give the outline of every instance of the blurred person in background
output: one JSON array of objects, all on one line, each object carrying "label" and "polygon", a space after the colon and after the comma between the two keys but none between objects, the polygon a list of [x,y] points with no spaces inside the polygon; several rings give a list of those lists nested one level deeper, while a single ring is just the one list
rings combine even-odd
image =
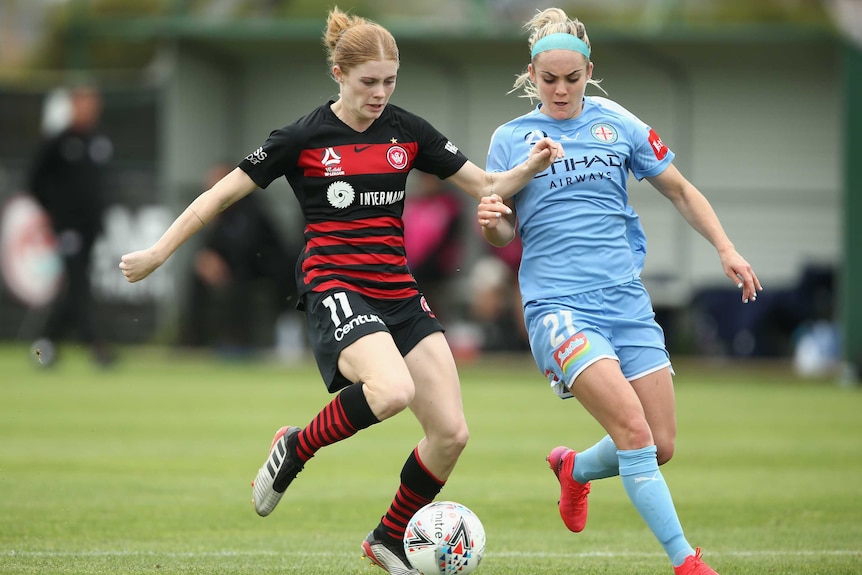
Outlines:
[{"label": "blurred person in background", "polygon": [[464,286],[465,294],[465,309],[460,321],[447,331],[447,338],[459,363],[473,362],[487,352],[522,352],[529,349],[517,281],[517,270],[520,254],[520,245],[517,239],[501,249],[489,246],[487,252],[480,254],[468,268],[468,280]]},{"label": "blurred person in background", "polygon": [[[442,320],[450,319],[445,315],[457,299],[454,291],[453,280],[461,265],[463,257],[462,201],[453,188],[435,175],[414,170],[408,182],[402,219],[404,223],[404,239],[409,269],[419,284],[431,307]],[[448,305],[446,313],[440,311],[445,301]]]},{"label": "blurred person in background", "polygon": [[[209,346],[226,355],[246,354],[265,344],[254,332],[257,305],[256,296],[261,296],[268,317],[272,318],[271,335],[275,336],[276,323],[283,314],[294,314],[296,292],[292,269],[284,263],[296,257],[300,247],[293,248],[282,236],[268,206],[255,194],[248,194],[216,217],[204,231],[203,243],[193,256],[192,275],[186,308],[187,312],[181,326],[181,343],[194,347]],[[209,189],[234,169],[234,165],[219,161],[207,171],[204,189]]]},{"label": "blurred person in background", "polygon": [[[458,374],[440,322],[429,307],[407,265],[402,215],[407,176],[415,168],[451,182],[477,200],[496,191],[510,195],[527,184],[535,173],[546,169],[561,151],[551,139],[539,140],[523,163],[508,172],[489,174],[468,160],[458,148],[424,119],[390,103],[400,63],[398,48],[392,35],[378,24],[333,8],[328,15],[324,38],[331,75],[339,87],[338,98],[325,103],[293,123],[272,132],[264,144],[245,158],[238,167],[193,201],[152,247],[124,255],[119,265],[128,282],[141,281],[166,261],[178,248],[222,211],[259,187],[265,188],[277,178],[287,177],[305,216],[305,246],[296,267],[300,306],[306,313],[309,340],[328,391],[337,395],[303,428],[285,425],[274,435],[268,455],[252,484],[256,512],[263,517],[272,512],[295,477],[321,448],[344,440],[409,408],[421,425],[425,435],[404,462],[397,491],[387,511],[361,544],[363,555],[390,574],[419,575],[406,558],[402,540],[408,520],[441,491],[468,440]],[[346,475],[331,486],[349,481]]]},{"label": "blurred person in background", "polygon": [[528,350],[528,346],[524,337],[523,316],[520,305],[520,295],[517,289],[516,275],[500,256],[492,253],[481,257],[471,266],[469,283],[468,320],[476,326],[476,335],[479,339],[475,344],[480,352],[516,352]]},{"label": "blurred person in background", "polygon": [[91,253],[94,242],[102,231],[106,203],[104,178],[106,169],[113,156],[113,145],[109,138],[98,130],[102,109],[102,96],[96,87],[88,85],[72,87],[68,95],[68,123],[60,131],[45,138],[36,153],[28,175],[28,189],[46,211],[56,237],[64,268],[64,285],[52,305],[41,336],[33,345],[42,365],[53,365],[58,359],[58,343],[66,337],[76,337],[91,349],[94,360],[104,366],[113,363],[115,355],[97,326],[94,313],[90,275]]},{"label": "blurred person in background", "polygon": [[[499,338],[492,337],[485,344],[485,348],[490,351],[529,351],[529,343],[521,301],[518,274],[522,250],[520,239],[516,236],[506,246],[488,246],[488,257],[494,261],[493,267],[499,270],[497,274],[503,283],[496,291],[504,298],[497,307],[496,321],[487,327],[503,337]],[[482,285],[479,273],[474,269],[470,274],[475,278],[472,282],[474,309],[480,292],[485,289]]]},{"label": "blurred person in background", "polygon": [[553,449],[546,459],[560,484],[559,511],[567,528],[576,533],[585,528],[590,481],[619,475],[629,498],[670,559],[676,575],[716,575],[685,538],[668,486],[658,467],[672,458],[676,433],[675,402],[671,366],[661,327],[656,323],[650,298],[639,278],[647,247],[641,225],[628,203],[627,184],[629,170],[639,179],[645,178],[674,205],[687,222],[715,247],[724,272],[741,291],[742,302],[754,301],[761,286],[749,263],[737,252],[705,197],[673,165],[674,154],[651,128],[616,103],[605,98],[584,96],[587,85],[594,82],[590,43],[584,25],[555,7],[540,12],[527,23],[531,61],[514,86],[541,103],[536,109],[497,128],[492,139],[487,162],[488,171],[506,171],[529,154],[531,140],[546,135],[561,143],[566,156],[511,197],[501,192],[481,200],[476,214],[488,242],[503,246],[519,233],[523,248],[520,269],[520,287],[532,352],[538,366],[560,398],[575,397],[609,434],[581,453],[562,446]]}]

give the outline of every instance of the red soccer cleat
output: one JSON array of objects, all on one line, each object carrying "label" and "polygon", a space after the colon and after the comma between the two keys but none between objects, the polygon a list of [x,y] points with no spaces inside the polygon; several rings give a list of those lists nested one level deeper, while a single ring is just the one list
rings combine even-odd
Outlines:
[{"label": "red soccer cleat", "polygon": [[558,446],[552,450],[546,459],[560,483],[561,489],[559,504],[559,512],[565,524],[570,531],[578,533],[584,529],[587,520],[588,506],[587,496],[590,491],[590,482],[583,484],[573,479],[572,474],[576,452],[564,446]]},{"label": "red soccer cleat", "polygon": [[718,575],[718,573],[701,560],[701,550],[698,546],[694,555],[687,557],[684,563],[678,567],[674,567],[674,571],[675,575]]}]

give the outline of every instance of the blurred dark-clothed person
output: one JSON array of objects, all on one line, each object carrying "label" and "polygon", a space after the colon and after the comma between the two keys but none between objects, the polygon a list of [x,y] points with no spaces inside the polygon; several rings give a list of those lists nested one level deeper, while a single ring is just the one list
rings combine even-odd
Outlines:
[{"label": "blurred dark-clothed person", "polygon": [[76,337],[91,348],[94,359],[101,365],[113,363],[114,355],[94,318],[93,299],[90,277],[91,252],[95,241],[102,231],[106,201],[104,175],[113,155],[112,141],[98,129],[102,111],[101,93],[93,86],[77,86],[69,91],[69,121],[60,131],[45,138],[36,152],[28,177],[28,189],[48,213],[64,265],[64,285],[52,305],[41,336],[33,346],[39,353],[40,365],[52,365],[58,358],[57,344],[61,339]]},{"label": "blurred dark-clothed person", "polygon": [[[290,314],[295,303],[294,266],[299,247],[292,249],[279,232],[268,208],[256,194],[250,194],[230,206],[204,229],[203,243],[193,256],[193,271],[186,316],[183,322],[181,340],[184,345],[195,347],[212,347],[223,354],[246,353],[272,344],[278,319],[282,314]],[[205,183],[207,190],[233,169],[232,165],[218,162],[209,169]]]}]

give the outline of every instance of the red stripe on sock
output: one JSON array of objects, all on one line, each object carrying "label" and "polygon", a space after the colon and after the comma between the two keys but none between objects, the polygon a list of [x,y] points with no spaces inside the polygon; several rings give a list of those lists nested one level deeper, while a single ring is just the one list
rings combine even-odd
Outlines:
[{"label": "red stripe on sock", "polygon": [[307,461],[322,447],[336,443],[354,435],[357,431],[347,418],[339,395],[320,411],[316,417],[298,434],[297,454],[302,461]]},{"label": "red stripe on sock", "polygon": [[401,484],[397,493],[389,509],[382,520],[383,525],[387,528],[388,534],[393,537],[400,540],[403,536],[408,522],[419,509],[433,500],[421,496],[402,484]]}]

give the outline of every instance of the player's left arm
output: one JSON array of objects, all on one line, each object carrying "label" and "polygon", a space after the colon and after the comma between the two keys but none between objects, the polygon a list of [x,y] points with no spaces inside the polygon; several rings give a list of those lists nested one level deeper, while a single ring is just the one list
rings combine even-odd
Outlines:
[{"label": "player's left arm", "polygon": [[757,292],[763,289],[751,266],[737,251],[722,226],[713,208],[705,196],[690,182],[685,178],[673,164],[669,164],[663,172],[654,176],[647,177],[648,181],[661,193],[670,200],[689,225],[709,241],[717,250],[724,272],[737,286],[742,288],[742,299],[745,303],[756,300]]}]

